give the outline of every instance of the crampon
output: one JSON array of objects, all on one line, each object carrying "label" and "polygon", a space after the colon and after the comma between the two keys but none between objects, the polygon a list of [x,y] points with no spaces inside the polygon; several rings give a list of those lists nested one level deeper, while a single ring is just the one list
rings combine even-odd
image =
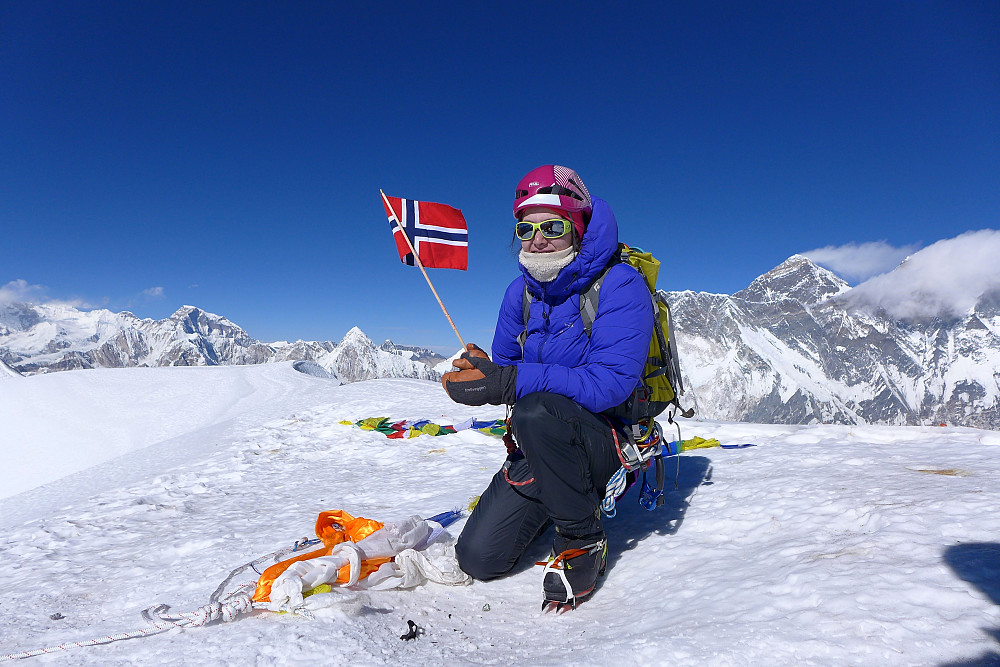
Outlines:
[{"label": "crampon", "polygon": [[567,539],[557,535],[556,542],[553,546],[553,553],[547,561],[540,561],[535,564],[544,566],[543,577],[543,593],[542,612],[555,611],[559,614],[574,608],[594,592],[597,580],[606,571],[607,543],[603,535],[597,538],[583,539]]}]

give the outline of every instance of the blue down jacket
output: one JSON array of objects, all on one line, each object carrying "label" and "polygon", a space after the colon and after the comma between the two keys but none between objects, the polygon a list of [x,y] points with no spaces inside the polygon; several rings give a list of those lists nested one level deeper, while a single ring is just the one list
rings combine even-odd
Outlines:
[{"label": "blue down jacket", "polygon": [[[594,198],[592,218],[584,235],[579,253],[551,282],[539,283],[521,266],[522,274],[509,285],[503,299],[492,345],[493,359],[499,366],[518,365],[516,392],[518,398],[539,391],[551,392],[571,398],[589,411],[597,413],[621,404],[639,384],[653,330],[653,312],[649,292],[640,273],[628,264],[613,265],[602,283],[596,315],[589,340],[580,315],[579,299],[616,253],[618,244],[617,224],[611,208],[604,200]],[[525,285],[534,297],[531,302],[523,356],[517,338],[525,329],[523,318],[523,293]]]}]

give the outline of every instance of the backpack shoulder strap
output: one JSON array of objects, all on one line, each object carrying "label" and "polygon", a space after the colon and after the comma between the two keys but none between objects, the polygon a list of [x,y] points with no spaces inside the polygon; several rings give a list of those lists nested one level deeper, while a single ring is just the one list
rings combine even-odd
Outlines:
[{"label": "backpack shoulder strap", "polygon": [[607,275],[611,268],[618,264],[627,263],[625,251],[620,244],[619,250],[603,270],[598,275],[585,292],[580,295],[580,312],[586,334],[589,338],[591,334],[593,322],[597,313],[600,290]]},{"label": "backpack shoulder strap", "polygon": [[580,295],[580,312],[586,334],[589,338],[591,335],[593,322],[597,313],[600,290],[607,273],[610,267],[606,267],[599,275],[587,290]]}]

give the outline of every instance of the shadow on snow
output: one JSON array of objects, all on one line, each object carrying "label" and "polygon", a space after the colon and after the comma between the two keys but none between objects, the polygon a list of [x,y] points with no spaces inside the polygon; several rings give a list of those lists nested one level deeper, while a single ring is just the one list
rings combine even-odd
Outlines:
[{"label": "shadow on snow", "polygon": [[[1000,605],[1000,543],[968,543],[951,546],[944,551],[944,560],[961,579],[971,584],[987,595],[994,605]],[[1000,653],[994,650],[987,652],[980,657],[948,663],[941,667],[975,666],[1000,665]],[[1000,642],[1000,628],[984,630]]]},{"label": "shadow on snow", "polygon": [[[651,511],[644,510],[638,503],[642,477],[616,504],[616,517],[610,518],[604,517],[603,521],[608,540],[608,569],[614,567],[624,552],[635,548],[645,538],[651,535],[672,535],[676,533],[684,519],[684,515],[697,488],[703,484],[711,484],[711,460],[701,456],[682,455],[666,462],[664,504]],[[546,560],[550,553],[554,532],[550,524],[529,545],[517,563],[506,576],[512,575],[534,567],[536,562]],[[601,587],[604,577],[598,580],[597,589]]]},{"label": "shadow on snow", "polygon": [[703,484],[711,484],[712,469],[710,459],[702,456],[683,455],[666,461],[664,504],[650,511],[644,509],[638,502],[641,479],[616,503],[617,515],[611,519],[603,519],[609,542],[608,569],[613,568],[624,553],[635,548],[646,538],[653,534],[663,536],[672,535],[678,532],[696,490]]}]

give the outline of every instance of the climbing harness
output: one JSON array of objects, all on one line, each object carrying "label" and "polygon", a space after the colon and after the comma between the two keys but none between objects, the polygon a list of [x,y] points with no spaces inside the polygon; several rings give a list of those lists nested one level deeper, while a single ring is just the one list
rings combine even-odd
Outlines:
[{"label": "climbing harness", "polygon": [[[622,466],[609,480],[600,509],[606,517],[613,518],[616,514],[615,503],[629,488],[628,474],[632,473],[634,481],[638,476],[638,472],[642,472],[639,503],[644,509],[651,511],[664,504],[665,472],[664,457],[676,457],[681,451],[681,436],[680,425],[673,418],[679,408],[672,404],[667,412],[667,420],[677,428],[677,441],[666,441],[661,425],[651,417],[644,418],[625,428],[625,438],[619,437],[619,432],[608,417],[604,416],[611,430],[615,448]],[[652,466],[655,484],[651,484],[647,477]],[[679,458],[675,478],[676,489],[679,476]]]}]

